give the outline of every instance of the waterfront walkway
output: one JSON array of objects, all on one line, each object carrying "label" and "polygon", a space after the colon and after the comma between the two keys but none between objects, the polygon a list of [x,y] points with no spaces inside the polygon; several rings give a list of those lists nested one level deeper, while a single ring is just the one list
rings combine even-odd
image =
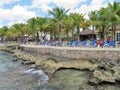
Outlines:
[{"label": "waterfront walkway", "polygon": [[85,47],[65,47],[61,46],[63,47],[53,46],[47,46],[33,45],[22,45],[20,46],[26,47],[39,48],[51,48],[55,49],[68,50],[100,50],[107,51],[105,50],[114,51],[120,51],[120,48],[119,47],[113,48],[105,48],[101,47],[103,48],[99,47],[100,48],[96,47],[95,48]]}]

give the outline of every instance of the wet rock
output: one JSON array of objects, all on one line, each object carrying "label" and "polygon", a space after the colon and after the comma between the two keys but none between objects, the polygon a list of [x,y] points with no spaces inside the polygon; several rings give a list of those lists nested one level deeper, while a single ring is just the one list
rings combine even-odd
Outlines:
[{"label": "wet rock", "polygon": [[101,81],[102,82],[108,82],[115,83],[115,79],[113,75],[110,71],[100,70],[102,71],[98,70],[95,70],[93,73],[94,77]]},{"label": "wet rock", "polygon": [[27,65],[35,64],[35,62],[33,61],[23,61],[22,64]]},{"label": "wet rock", "polygon": [[114,72],[114,77],[115,79],[120,81],[120,67],[115,67],[117,66],[113,67],[112,69]]},{"label": "wet rock", "polygon": [[17,58],[13,58],[12,61],[14,62],[18,61]]},{"label": "wet rock", "polygon": [[29,68],[31,69],[36,67],[36,65],[34,64],[32,65],[30,65]]},{"label": "wet rock", "polygon": [[98,90],[93,86],[91,86],[87,84],[84,84],[79,86],[79,90]]},{"label": "wet rock", "polygon": [[43,65],[35,65],[35,69],[43,69]]}]

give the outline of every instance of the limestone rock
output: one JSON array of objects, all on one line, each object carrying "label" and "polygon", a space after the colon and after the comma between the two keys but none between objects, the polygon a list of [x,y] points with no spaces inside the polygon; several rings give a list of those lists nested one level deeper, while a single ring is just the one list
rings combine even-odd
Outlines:
[{"label": "limestone rock", "polygon": [[100,80],[105,82],[109,82],[114,83],[115,81],[115,79],[112,73],[108,71],[103,70],[99,71],[101,70],[95,70],[93,73],[94,77]]}]

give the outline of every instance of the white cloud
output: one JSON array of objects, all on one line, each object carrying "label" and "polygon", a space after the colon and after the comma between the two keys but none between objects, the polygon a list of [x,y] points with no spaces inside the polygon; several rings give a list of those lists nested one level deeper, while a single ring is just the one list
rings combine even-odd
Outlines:
[{"label": "white cloud", "polygon": [[[48,10],[52,10],[53,7],[56,7],[54,6],[50,6],[50,4],[53,4],[59,7],[64,7],[62,8],[68,9],[69,7],[70,11],[71,12],[75,12],[85,14],[87,15],[84,17],[88,18],[87,14],[91,11],[98,10],[102,7],[105,7],[106,5],[105,1],[107,2],[113,2],[113,0],[106,1],[107,0],[33,0],[32,5],[28,6],[23,5],[25,6],[16,5],[14,6],[10,9],[6,9],[0,8],[0,24],[2,24],[2,22],[7,21],[9,21],[9,26],[10,26],[17,22],[21,21],[23,22],[28,19],[34,17],[36,17],[36,11],[29,11],[32,9],[37,8],[41,10],[39,11],[43,11],[39,13],[42,15],[42,12],[46,12],[47,14]],[[7,4],[11,4],[10,3],[22,1],[23,0],[0,0],[0,6]],[[90,4],[87,4],[88,1],[90,1]]]},{"label": "white cloud", "polygon": [[73,9],[79,4],[82,2],[85,2],[87,0],[58,0],[60,1],[56,0],[52,0],[54,4],[55,3],[57,6],[62,7],[63,7],[67,9]]},{"label": "white cloud", "polygon": [[40,8],[43,12],[47,12],[47,11],[52,9],[53,8],[48,5],[48,4],[52,2],[52,0],[33,0],[33,2],[31,6],[31,8],[35,8],[33,7],[38,8]]},{"label": "white cloud", "polygon": [[5,4],[10,4],[11,3],[21,1],[19,0],[0,0],[0,6],[4,5]]},{"label": "white cloud", "polygon": [[71,12],[75,12],[79,13],[86,14],[85,17],[87,20],[88,18],[88,13],[91,11],[99,10],[101,7],[105,7],[107,4],[103,2],[106,0],[92,0],[90,4],[90,5],[85,4],[80,6],[79,8],[69,11]]},{"label": "white cloud", "polygon": [[24,21],[16,21],[18,22],[14,21],[12,21],[8,23],[8,27],[10,27],[15,24],[18,23],[27,23]]},{"label": "white cloud", "polygon": [[1,7],[0,12],[1,12],[0,15],[0,20],[5,21],[11,21],[9,22],[18,21],[24,21],[28,19],[36,16],[36,13],[31,11],[28,11],[26,7],[22,7],[22,6],[17,5],[15,6],[11,9],[2,9]]},{"label": "white cloud", "polygon": [[56,5],[57,6],[62,7],[68,9],[74,9],[79,3],[87,1],[85,0],[33,0],[32,6],[30,7],[36,7],[41,9],[42,11],[47,12],[47,11],[52,9],[54,7],[50,7],[49,4],[52,3]]},{"label": "white cloud", "polygon": [[[33,0],[32,6],[30,7],[33,7],[40,8],[43,12],[47,12],[50,8],[51,11],[53,7],[51,7],[48,5],[52,3],[59,7],[62,7],[66,9],[70,9],[70,12],[75,12],[85,14],[87,15],[84,17],[88,18],[87,14],[91,11],[98,10],[102,7],[105,7],[106,5],[105,1],[107,0],[89,0],[90,4],[88,4],[87,5],[88,0]],[[87,4],[82,4],[81,3],[85,3]],[[114,0],[110,0],[111,2]],[[80,4],[82,5],[80,6],[77,5],[81,5]]]}]

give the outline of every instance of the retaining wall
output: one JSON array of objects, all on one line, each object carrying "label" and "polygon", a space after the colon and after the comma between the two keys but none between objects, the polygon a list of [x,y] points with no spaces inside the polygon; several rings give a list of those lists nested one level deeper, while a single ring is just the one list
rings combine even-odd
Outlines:
[{"label": "retaining wall", "polygon": [[95,60],[100,61],[98,60],[103,61],[117,61],[117,63],[120,59],[120,48],[89,48],[73,47],[60,47],[44,46],[31,46],[25,45],[27,46],[23,45],[25,46],[21,46],[21,50],[28,53],[33,54],[37,56],[49,56],[51,58],[55,58],[60,61],[65,60]]}]

